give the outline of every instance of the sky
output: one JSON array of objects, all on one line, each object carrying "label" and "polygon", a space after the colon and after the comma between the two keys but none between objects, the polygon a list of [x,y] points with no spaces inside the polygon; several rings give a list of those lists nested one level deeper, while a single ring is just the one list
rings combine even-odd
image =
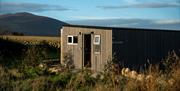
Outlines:
[{"label": "sky", "polygon": [[39,15],[45,16],[57,19],[63,21],[87,20],[95,20],[114,19],[143,19],[154,20],[157,24],[157,22],[162,23],[160,22],[171,23],[179,23],[180,25],[180,0],[0,0],[0,14],[12,13],[21,12],[29,12],[34,14]]}]

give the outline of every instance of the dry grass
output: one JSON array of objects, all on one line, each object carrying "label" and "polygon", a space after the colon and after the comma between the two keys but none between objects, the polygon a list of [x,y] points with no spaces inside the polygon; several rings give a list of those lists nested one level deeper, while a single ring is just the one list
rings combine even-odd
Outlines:
[{"label": "dry grass", "polygon": [[5,35],[1,35],[0,38],[7,40],[9,40],[21,43],[26,44],[32,44],[30,45],[34,44],[38,44],[43,42],[47,42],[48,44],[53,46],[56,47],[60,48],[60,37],[55,37],[41,36],[15,36]]},{"label": "dry grass", "polygon": [[[5,67],[0,65],[0,91],[32,91],[30,90],[37,91],[180,91],[180,60],[178,56],[172,53],[164,60],[166,65],[164,70],[159,69],[159,65],[152,65],[144,72],[139,72],[139,74],[143,74],[150,77],[147,79],[145,79],[141,81],[128,77],[122,75],[121,73],[121,69],[114,67],[114,64],[109,63],[109,64],[104,72],[95,72],[95,73],[87,69],[83,70],[78,70],[78,71],[66,69],[63,71],[57,74],[51,74],[47,72],[48,68],[42,69],[35,67],[28,67],[24,69],[8,69]],[[39,58],[39,56],[34,56],[32,52],[29,52],[30,56],[37,57]],[[32,42],[33,37],[31,36],[29,38]],[[36,41],[37,41],[39,37],[34,37]],[[16,37],[11,36],[12,39],[16,39]],[[20,36],[22,40],[23,40],[23,36]],[[42,36],[42,40],[44,40],[43,38]],[[29,56],[27,59],[29,60]],[[92,75],[96,74],[96,76]],[[26,37],[25,35],[24,38]]]},{"label": "dry grass", "polygon": [[7,38],[11,40],[24,41],[35,41],[39,42],[44,40],[49,41],[59,42],[60,41],[60,37],[54,37],[40,36],[15,36],[5,35],[1,35],[0,37],[4,39],[8,39]]},{"label": "dry grass", "polygon": [[19,73],[19,71],[15,69],[4,69],[4,67],[0,66],[0,78],[1,76],[0,85],[1,85],[0,90],[5,90],[5,91],[9,90],[20,91],[18,90],[25,91],[31,91],[29,90],[37,91],[41,90],[54,91],[101,91],[180,91],[180,66],[179,62],[169,73],[169,74],[165,73],[161,73],[160,70],[154,69],[154,65],[153,68],[148,69],[152,71],[147,71],[146,75],[152,75],[152,78],[151,78],[147,80],[140,81],[130,78],[123,76],[120,74],[115,74],[117,73],[111,74],[98,74],[105,77],[101,78],[95,77],[92,76],[92,72],[87,70],[79,71],[75,73],[71,73],[71,71],[63,72],[56,75],[49,75],[45,76],[41,75],[42,76],[37,76],[34,78],[27,78],[25,79],[18,74],[23,74],[24,73]]}]

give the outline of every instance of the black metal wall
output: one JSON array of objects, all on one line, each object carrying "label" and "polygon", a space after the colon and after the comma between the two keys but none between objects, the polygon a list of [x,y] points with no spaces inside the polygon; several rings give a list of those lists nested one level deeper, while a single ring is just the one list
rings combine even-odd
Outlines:
[{"label": "black metal wall", "polygon": [[177,55],[180,51],[180,31],[161,30],[155,30],[137,29],[129,29],[113,28],[113,54],[115,59],[123,65],[127,67],[136,68],[142,66],[143,68],[144,64],[146,64],[148,63],[148,59],[150,64],[158,63],[166,56],[167,56],[169,51],[175,50],[177,53]]}]

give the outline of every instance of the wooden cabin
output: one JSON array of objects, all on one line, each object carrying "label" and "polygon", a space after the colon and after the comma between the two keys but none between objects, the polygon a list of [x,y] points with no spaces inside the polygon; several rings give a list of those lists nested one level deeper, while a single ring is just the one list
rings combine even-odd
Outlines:
[{"label": "wooden cabin", "polygon": [[157,63],[161,61],[166,55],[167,57],[168,52],[173,51],[180,52],[180,31],[176,30],[165,30],[149,29],[127,28],[123,28],[103,27],[95,26],[73,25],[66,25],[62,27],[61,32],[61,63],[65,65],[65,61],[71,61],[73,65],[74,63],[75,68],[80,69],[87,67],[93,70],[99,71],[104,69],[105,64],[109,61],[113,60],[122,65],[126,67],[134,68],[136,69],[143,66],[148,63]]}]

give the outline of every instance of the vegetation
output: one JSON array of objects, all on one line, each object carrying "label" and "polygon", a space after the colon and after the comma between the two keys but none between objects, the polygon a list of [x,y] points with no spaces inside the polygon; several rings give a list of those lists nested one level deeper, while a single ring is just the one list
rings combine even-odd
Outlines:
[{"label": "vegetation", "polygon": [[[58,70],[58,72],[55,72],[49,69],[53,68],[55,67],[50,67],[46,65],[44,65],[43,60],[49,58],[48,56],[50,55],[48,51],[49,51],[47,47],[32,46],[28,46],[26,45],[24,52],[24,54],[20,61],[17,61],[20,63],[12,67],[8,67],[8,65],[4,65],[2,61],[4,60],[4,56],[0,55],[0,62],[1,60],[0,69],[0,91],[56,91],[62,91],[60,90],[67,91],[180,91],[180,60],[178,56],[173,52],[169,53],[169,55],[163,60],[163,64],[160,66],[164,69],[160,69],[159,65],[150,65],[148,69],[144,71],[140,72],[136,72],[139,74],[144,75],[147,77],[145,79],[139,80],[130,76],[123,75],[121,71],[123,69],[112,62],[108,62],[103,72],[95,72],[88,69],[79,70],[71,69],[71,67],[67,67],[62,65],[57,65],[57,68],[53,70]],[[68,53],[66,59],[69,59]],[[67,65],[70,62],[68,61]],[[10,60],[13,61],[15,60]]]},{"label": "vegetation", "polygon": [[60,48],[60,37],[52,37],[38,36],[15,36],[5,35],[1,35],[0,38],[2,39],[9,40],[20,43],[27,45],[36,45],[44,43],[50,44],[48,45],[58,48]]},{"label": "vegetation", "polygon": [[50,45],[46,42],[40,42],[39,44],[33,45],[30,44],[26,45],[22,43],[13,41],[9,39],[3,40],[5,39],[0,39],[0,64],[4,66],[9,68],[16,67],[17,67],[17,65],[25,64],[30,65],[28,64],[32,64],[36,65],[45,60],[55,59],[59,59],[60,58],[60,54],[59,54],[60,49]]}]

